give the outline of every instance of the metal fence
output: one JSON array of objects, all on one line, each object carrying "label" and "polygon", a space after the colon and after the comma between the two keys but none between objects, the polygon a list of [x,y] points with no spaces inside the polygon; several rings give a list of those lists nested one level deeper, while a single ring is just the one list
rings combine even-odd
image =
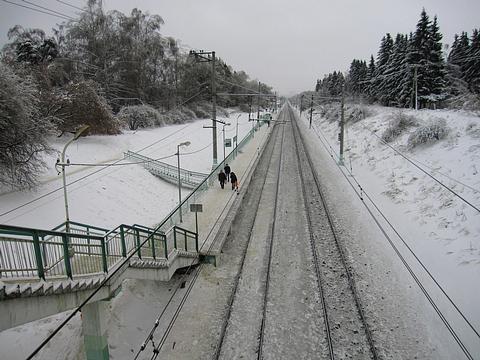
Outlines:
[{"label": "metal fence", "polygon": [[194,189],[155,229],[136,224],[131,226],[123,224],[112,230],[102,228],[75,222],[63,223],[51,230],[43,230],[0,224],[0,279],[17,280],[36,278],[47,279],[67,277],[71,279],[78,276],[107,272],[134,251],[133,257],[141,259],[168,259],[174,251],[198,252],[198,234],[180,226],[180,212],[186,213],[191,203],[197,203],[202,194],[216,183],[218,170],[236,157],[238,153],[250,140],[261,124],[254,124],[251,130],[226,158],[204,179]]},{"label": "metal fence", "polygon": [[[134,251],[133,257],[141,259],[151,259],[155,260],[166,259],[176,250],[191,252],[196,252],[198,248],[198,234],[176,226],[165,233],[159,230],[137,225],[130,226],[123,224],[113,230],[107,232],[103,229],[77,223],[69,228],[64,224],[60,225],[53,230],[42,230],[6,225],[0,225],[0,278],[11,280],[33,278],[50,279],[67,277],[71,279],[77,276],[101,273],[106,273]],[[65,227],[76,232],[65,232]]]},{"label": "metal fence", "polygon": [[131,151],[127,151],[124,155],[124,159],[132,159],[144,162],[143,167],[153,174],[165,180],[176,184],[180,171],[180,178],[184,187],[190,188],[194,188],[204,180],[208,175],[208,174],[186,170],[181,168],[179,172],[178,167],[159,161]]},{"label": "metal fence", "polygon": [[179,205],[170,212],[160,226],[162,230],[166,231],[172,227],[181,224],[180,217],[180,211],[182,214],[182,219],[184,214],[188,212],[191,204],[198,203],[202,195],[210,188],[216,184],[219,170],[223,168],[226,163],[230,163],[238,154],[239,151],[253,138],[255,133],[262,124],[262,122],[257,122],[237,146],[226,156],[225,160],[218,164],[212,171]]}]

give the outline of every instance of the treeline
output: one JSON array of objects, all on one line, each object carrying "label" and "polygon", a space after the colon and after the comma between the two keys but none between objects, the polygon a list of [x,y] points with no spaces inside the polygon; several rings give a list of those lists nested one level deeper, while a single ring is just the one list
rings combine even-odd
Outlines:
[{"label": "treeline", "polygon": [[480,37],[478,29],[474,29],[470,37],[465,31],[459,36],[455,34],[455,39],[446,57],[447,48],[442,47],[442,37],[436,16],[431,20],[424,9],[414,32],[407,34],[397,34],[394,38],[388,33],[382,38],[376,60],[372,55],[369,61],[354,59],[346,76],[341,72],[336,71],[327,75],[321,80],[317,80],[315,90],[326,96],[339,96],[344,91],[348,95],[371,103],[375,102],[386,106],[407,107],[415,107],[415,90],[417,94],[418,107],[457,106],[480,108]]},{"label": "treeline", "polygon": [[[89,0],[77,19],[57,25],[51,38],[41,29],[27,29],[17,25],[8,32],[9,43],[3,47],[0,70],[0,183],[15,186],[28,186],[34,183],[35,174],[41,167],[42,154],[49,149],[47,139],[49,134],[75,131],[80,125],[90,125],[89,134],[116,134],[124,127],[135,128],[181,122],[191,118],[211,116],[211,86],[212,68],[211,63],[198,63],[175,38],[163,36],[160,31],[164,21],[159,15],[151,15],[134,8],[128,16],[118,11],[104,11],[99,0]],[[250,79],[244,71],[236,71],[220,58],[216,58],[216,92],[236,93],[247,92],[244,88],[258,90],[258,82]],[[241,107],[248,110],[249,97],[222,97],[217,97],[217,104],[221,107]],[[261,84],[261,91],[271,93],[271,87]]]}]

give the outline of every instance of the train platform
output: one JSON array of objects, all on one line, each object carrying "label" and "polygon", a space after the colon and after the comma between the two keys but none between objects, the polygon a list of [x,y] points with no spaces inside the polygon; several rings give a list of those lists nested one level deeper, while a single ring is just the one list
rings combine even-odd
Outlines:
[{"label": "train platform", "polygon": [[[231,229],[231,225],[235,216],[236,212],[240,209],[243,197],[248,190],[249,184],[259,157],[266,143],[271,130],[274,126],[268,126],[264,125],[259,127],[250,141],[238,151],[233,160],[228,163],[231,169],[237,176],[239,185],[238,192],[232,189],[231,182],[226,182],[223,190],[215,175],[215,184],[202,194],[196,202],[202,205],[202,212],[197,213],[198,224],[199,244],[199,251],[202,261],[210,262],[216,264],[224,242]],[[178,225],[192,231],[196,232],[196,222],[194,213],[188,212],[183,215],[183,222]]]}]

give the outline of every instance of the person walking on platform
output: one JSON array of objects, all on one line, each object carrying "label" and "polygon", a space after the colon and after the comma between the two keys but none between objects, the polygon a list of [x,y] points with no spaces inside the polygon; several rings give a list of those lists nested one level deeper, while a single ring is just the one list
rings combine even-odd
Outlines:
[{"label": "person walking on platform", "polygon": [[238,180],[236,174],[233,172],[231,172],[230,175],[230,181],[232,186],[232,190],[235,190],[237,193],[238,195]]},{"label": "person walking on platform", "polygon": [[225,172],[224,174],[223,170],[220,170],[220,173],[218,175],[218,179],[220,183],[221,188],[224,189],[224,185],[227,178]]},{"label": "person walking on platform", "polygon": [[226,177],[227,182],[230,181],[230,177],[231,169],[229,165],[227,163],[224,168],[224,170]]}]

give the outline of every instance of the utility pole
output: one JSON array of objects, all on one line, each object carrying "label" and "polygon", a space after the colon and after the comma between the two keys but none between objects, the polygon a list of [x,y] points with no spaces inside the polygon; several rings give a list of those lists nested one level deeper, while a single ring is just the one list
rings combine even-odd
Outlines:
[{"label": "utility pole", "polygon": [[312,124],[313,107],[313,95],[312,93],[311,98],[310,114],[309,128],[311,128]]},{"label": "utility pole", "polygon": [[216,108],[216,91],[215,70],[216,58],[215,51],[206,52],[202,50],[198,51],[191,50],[189,54],[195,56],[196,62],[212,62],[211,92],[212,100],[212,132],[213,140],[212,138],[213,150],[213,163],[212,167],[215,168],[218,162],[217,159],[217,145]]},{"label": "utility pole", "polygon": [[417,66],[415,63],[414,68],[414,87],[415,105],[415,110],[418,110],[418,89],[417,72]]},{"label": "utility pole", "polygon": [[260,98],[261,88],[261,84],[262,83],[258,82],[258,93],[259,95],[257,97],[257,123],[260,119],[259,120],[260,109]]},{"label": "utility pole", "polygon": [[342,86],[341,107],[340,131],[339,135],[340,147],[339,165],[344,165],[344,154],[343,156],[344,150],[344,86]]},{"label": "utility pole", "polygon": [[301,118],[303,103],[303,95],[304,97],[303,93],[300,98],[300,110],[299,108],[300,112],[300,116]]},{"label": "utility pole", "polygon": [[216,115],[216,91],[215,72],[215,68],[216,60],[215,51],[212,51],[212,120],[213,142],[213,166],[211,167],[215,168],[218,162],[217,161],[217,138]]}]

